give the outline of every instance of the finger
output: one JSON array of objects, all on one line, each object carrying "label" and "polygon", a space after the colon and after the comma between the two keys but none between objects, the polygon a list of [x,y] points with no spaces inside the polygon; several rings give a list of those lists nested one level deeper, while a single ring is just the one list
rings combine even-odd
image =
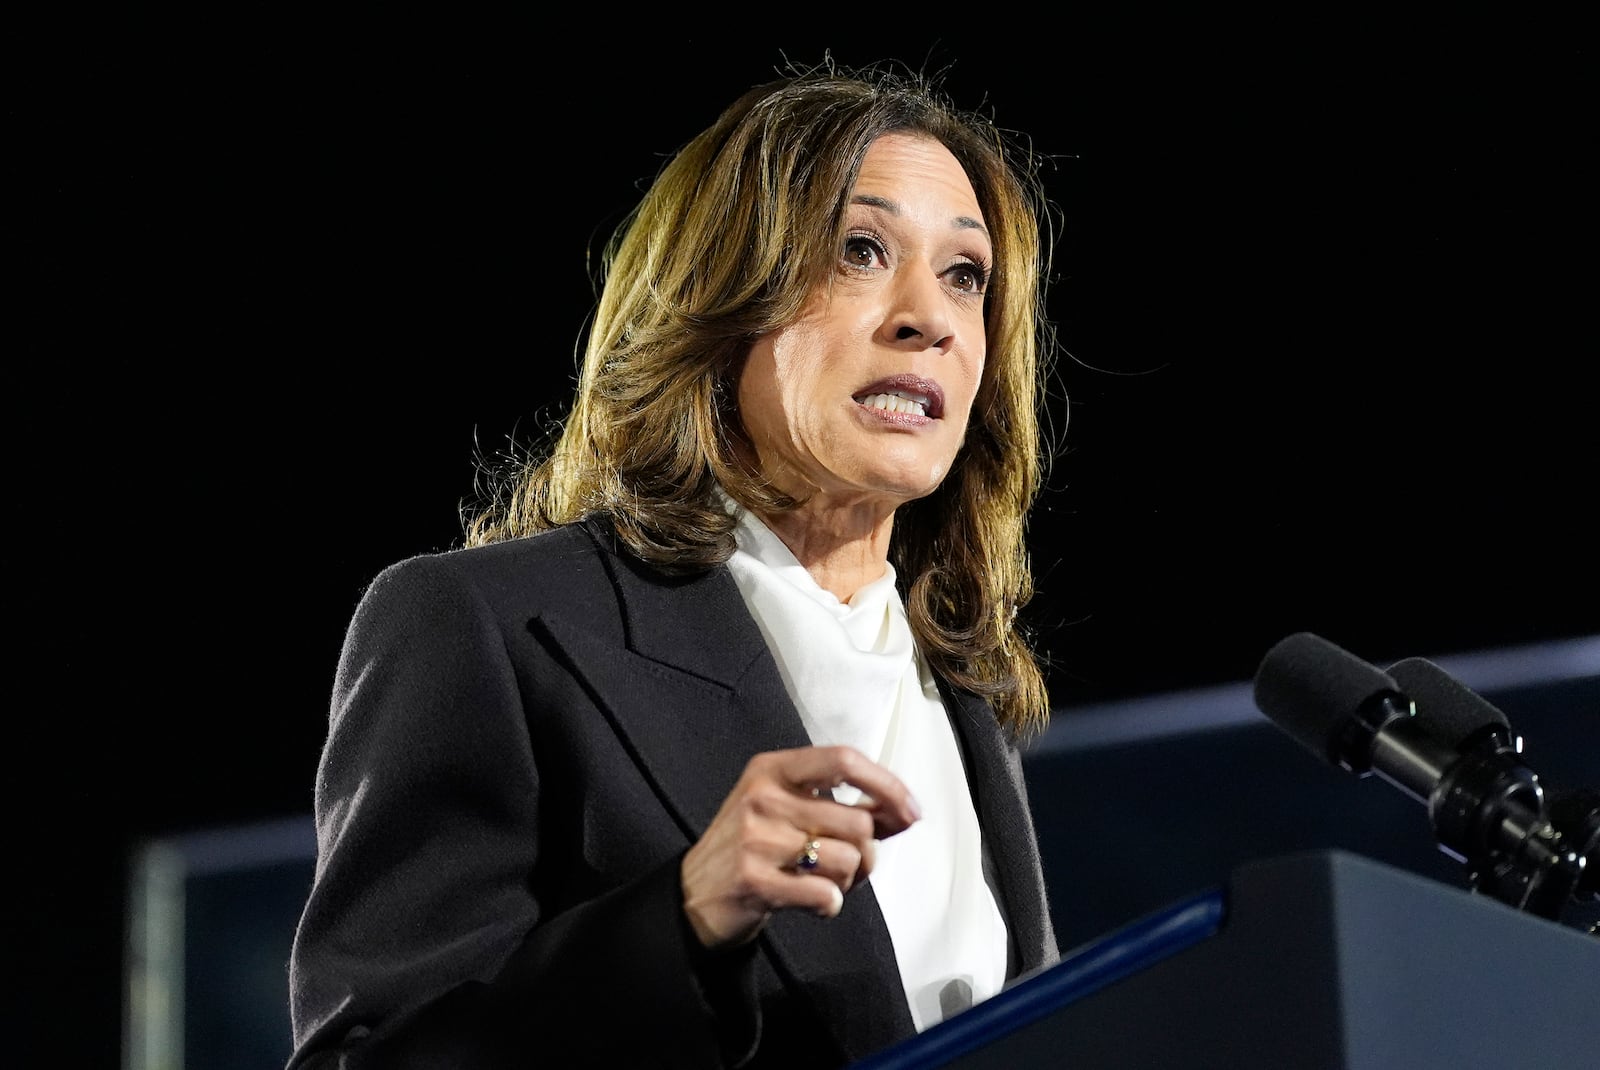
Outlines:
[{"label": "finger", "polygon": [[834,917],[843,906],[843,890],[835,879],[817,872],[800,870],[790,864],[783,866],[765,866],[760,873],[747,875],[747,884],[754,899],[768,912],[790,909],[804,909],[824,917]]},{"label": "finger", "polygon": [[862,877],[863,852],[851,842],[823,837],[813,837],[804,844],[789,864],[798,873],[824,877],[836,883],[842,892],[847,892]]},{"label": "finger", "polygon": [[876,823],[870,809],[835,801],[831,798],[795,799],[788,808],[785,818],[793,827],[814,837],[825,837],[851,844],[859,851],[864,851],[877,835]]},{"label": "finger", "polygon": [[866,880],[874,868],[876,861],[876,840],[869,840],[865,845],[864,849],[859,852],[858,857],[857,869],[852,881],[853,884]]},{"label": "finger", "polygon": [[760,931],[774,910],[803,909],[827,918],[836,915],[842,907],[844,891],[854,876],[840,871],[851,859],[851,846],[837,841],[816,841],[817,864],[812,871],[797,868],[800,850],[810,846],[810,840],[797,849],[792,826],[768,826],[738,843],[717,843],[714,837],[703,837],[685,854],[680,874],[685,914],[703,946],[714,947],[743,943]]},{"label": "finger", "polygon": [[777,753],[781,760],[779,773],[794,790],[807,794],[849,784],[862,792],[864,797],[856,806],[871,814],[879,838],[892,835],[907,828],[921,816],[921,810],[903,781],[882,765],[872,761],[856,749],[843,745],[803,748]]}]

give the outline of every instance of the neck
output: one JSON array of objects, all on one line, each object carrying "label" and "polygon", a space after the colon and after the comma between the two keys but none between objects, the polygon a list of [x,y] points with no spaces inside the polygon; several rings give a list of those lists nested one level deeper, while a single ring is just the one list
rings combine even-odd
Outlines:
[{"label": "neck", "polygon": [[819,494],[797,510],[761,518],[821,587],[847,603],[860,588],[882,577],[886,569],[894,511],[877,504],[832,501]]}]

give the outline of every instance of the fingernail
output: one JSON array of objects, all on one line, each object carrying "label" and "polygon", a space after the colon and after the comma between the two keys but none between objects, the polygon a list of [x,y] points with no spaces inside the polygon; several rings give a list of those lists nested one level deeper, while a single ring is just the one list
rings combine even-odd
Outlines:
[{"label": "fingernail", "polygon": [[908,794],[907,798],[912,815],[914,820],[920,820],[922,816],[922,809],[915,797]]},{"label": "fingernail", "polygon": [[824,917],[831,917],[835,916],[842,910],[843,902],[843,892],[835,885],[831,886],[832,896],[832,905],[830,910],[824,912]]}]

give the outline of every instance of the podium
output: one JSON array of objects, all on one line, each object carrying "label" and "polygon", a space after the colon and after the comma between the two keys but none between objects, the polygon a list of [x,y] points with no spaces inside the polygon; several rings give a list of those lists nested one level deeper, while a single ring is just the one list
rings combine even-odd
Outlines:
[{"label": "podium", "polygon": [[1600,1067],[1600,937],[1347,851],[1318,849],[1238,866],[1223,887],[1201,892],[1065,954],[1058,964],[1018,980],[993,998],[851,1067],[855,1070],[992,1070],[1152,1068],[1163,1070],[1468,1070],[1472,1068],[1562,1070]]}]

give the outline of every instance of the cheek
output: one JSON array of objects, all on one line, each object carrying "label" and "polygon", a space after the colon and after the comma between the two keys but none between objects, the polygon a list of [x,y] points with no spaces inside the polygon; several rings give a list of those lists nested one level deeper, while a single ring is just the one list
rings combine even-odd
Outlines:
[{"label": "cheek", "polygon": [[736,401],[739,419],[749,437],[755,441],[763,438],[772,413],[779,407],[776,370],[770,340],[762,339],[753,345],[743,364],[737,380]]},{"label": "cheek", "polygon": [[815,352],[815,344],[802,327],[797,325],[782,329],[758,340],[752,347],[739,377],[737,397],[741,419],[749,435],[758,441],[787,437],[792,417],[805,411],[805,386],[814,371],[808,364],[809,355]]},{"label": "cheek", "polygon": [[803,325],[794,325],[772,339],[768,367],[772,394],[785,409],[801,412],[808,407],[824,371],[820,357],[827,352],[827,341],[820,332]]},{"label": "cheek", "polygon": [[984,355],[980,352],[977,356],[964,361],[962,366],[961,387],[965,394],[965,412],[969,419],[972,406],[983,385],[986,366]]}]

